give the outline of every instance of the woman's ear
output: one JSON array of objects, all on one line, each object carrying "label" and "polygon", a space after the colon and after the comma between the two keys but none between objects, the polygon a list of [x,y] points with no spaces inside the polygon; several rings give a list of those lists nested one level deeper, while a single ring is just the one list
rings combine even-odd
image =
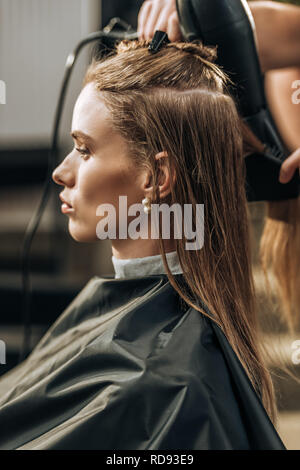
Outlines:
[{"label": "woman's ear", "polygon": [[[171,177],[168,164],[168,156],[167,152],[163,151],[156,154],[155,158],[157,161],[157,179],[160,198],[162,200],[166,198],[171,192],[171,185],[174,185],[176,177],[174,173],[173,177],[173,181],[171,181]],[[145,195],[151,199],[155,198],[154,197],[154,191],[152,175],[149,173],[147,178],[145,182],[144,189]]]}]

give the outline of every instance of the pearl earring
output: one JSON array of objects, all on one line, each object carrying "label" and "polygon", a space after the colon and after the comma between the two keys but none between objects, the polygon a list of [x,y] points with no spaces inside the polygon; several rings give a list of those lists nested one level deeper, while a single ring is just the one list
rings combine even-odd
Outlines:
[{"label": "pearl earring", "polygon": [[142,201],[142,203],[144,207],[144,211],[146,214],[150,213],[151,209],[151,200],[147,197],[145,197]]}]

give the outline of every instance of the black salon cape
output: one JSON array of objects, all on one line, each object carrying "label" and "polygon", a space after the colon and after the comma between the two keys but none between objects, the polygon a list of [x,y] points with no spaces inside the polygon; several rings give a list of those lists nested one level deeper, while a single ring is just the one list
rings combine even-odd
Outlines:
[{"label": "black salon cape", "polygon": [[[0,379],[0,449],[104,449],[108,450],[235,449],[285,449],[250,383],[241,365],[221,330],[210,320],[193,308],[186,308],[165,274],[129,279],[92,278],[85,287],[49,330],[28,358],[21,364]],[[183,279],[182,275],[176,275],[177,280]]]}]

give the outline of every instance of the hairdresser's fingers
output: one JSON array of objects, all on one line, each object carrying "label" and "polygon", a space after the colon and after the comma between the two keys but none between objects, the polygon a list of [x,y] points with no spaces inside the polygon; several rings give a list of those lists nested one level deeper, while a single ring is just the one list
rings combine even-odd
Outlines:
[{"label": "hairdresser's fingers", "polygon": [[139,12],[138,17],[138,21],[137,32],[139,40],[145,40],[145,27],[149,17],[152,7],[152,0],[146,0],[142,5]]},{"label": "hairdresser's fingers", "polygon": [[[174,29],[173,24],[174,20],[175,22],[178,18],[176,4],[175,0],[165,0],[165,4],[161,11],[156,23],[153,28],[153,35],[155,30],[159,30],[164,31],[167,33],[170,40],[174,42],[174,37],[177,37],[173,33]],[[169,36],[171,32],[171,37]],[[178,22],[179,24],[179,19]]]},{"label": "hairdresser's fingers", "polygon": [[[147,41],[153,38],[154,32],[158,29],[157,25],[160,24],[163,29],[162,30],[166,31],[167,23],[168,13],[172,7],[173,3],[173,0],[152,0],[152,6],[150,14],[147,19],[144,30],[144,36]],[[162,18],[162,21],[159,20]]]},{"label": "hairdresser's fingers", "polygon": [[138,17],[138,36],[140,40],[144,39],[148,40],[152,39],[155,31],[159,30],[167,32],[169,38],[171,42],[182,40],[182,35],[180,30],[179,21],[175,0],[146,0],[140,10]]},{"label": "hairdresser's fingers", "polygon": [[280,170],[279,180],[281,183],[285,183],[289,182],[292,178],[297,168],[300,169],[300,148],[299,148],[288,157],[283,163]]},{"label": "hairdresser's fingers", "polygon": [[167,30],[168,37],[172,43],[173,42],[184,40],[183,39],[180,28],[178,15],[177,11],[174,11],[169,18]]}]

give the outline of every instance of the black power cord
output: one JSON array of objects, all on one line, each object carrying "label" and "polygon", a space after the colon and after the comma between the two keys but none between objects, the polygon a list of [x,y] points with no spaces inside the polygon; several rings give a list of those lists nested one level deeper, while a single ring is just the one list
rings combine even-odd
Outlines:
[{"label": "black power cord", "polygon": [[[30,351],[31,325],[31,313],[30,309],[31,299],[30,272],[30,251],[34,237],[39,226],[44,211],[48,202],[50,194],[52,182],[51,176],[55,166],[58,148],[58,144],[59,128],[68,85],[70,80],[71,74],[79,54],[83,47],[92,42],[106,39],[114,42],[118,40],[127,39],[137,39],[138,37],[136,32],[132,30],[128,24],[118,18],[114,18],[103,30],[91,34],[80,41],[74,50],[67,58],[64,75],[55,114],[51,143],[48,159],[47,175],[44,185],[42,196],[38,207],[30,221],[26,229],[23,242],[21,261],[22,283],[22,308],[23,340],[19,356],[19,363],[25,360]],[[118,24],[126,31],[121,31],[115,32],[110,30]]]}]

